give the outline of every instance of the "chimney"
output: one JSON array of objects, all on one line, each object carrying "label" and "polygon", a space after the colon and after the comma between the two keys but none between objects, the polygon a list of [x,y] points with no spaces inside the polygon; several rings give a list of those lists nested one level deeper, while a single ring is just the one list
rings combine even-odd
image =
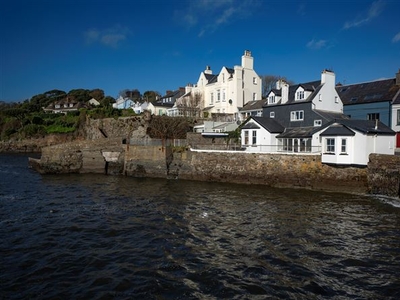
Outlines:
[{"label": "chimney", "polygon": [[210,66],[206,66],[206,68],[204,72],[206,74],[212,74],[212,70],[211,70]]},{"label": "chimney", "polygon": [[247,50],[245,50],[244,55],[242,57],[242,67],[246,69],[253,69],[253,57],[251,55],[251,51]]},{"label": "chimney", "polygon": [[325,84],[325,83],[332,86],[333,88],[335,85],[335,73],[333,71],[325,69],[325,70],[322,71],[321,76],[321,84]]},{"label": "chimney", "polygon": [[284,104],[288,102],[289,92],[289,84],[282,80],[281,81],[281,103]]},{"label": "chimney", "polygon": [[396,74],[396,85],[400,86],[400,68],[399,70]]}]

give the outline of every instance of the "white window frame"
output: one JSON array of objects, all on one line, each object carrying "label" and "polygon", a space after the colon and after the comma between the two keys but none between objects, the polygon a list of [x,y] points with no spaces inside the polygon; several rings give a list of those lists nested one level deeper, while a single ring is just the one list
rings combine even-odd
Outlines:
[{"label": "white window frame", "polygon": [[318,119],[319,120],[314,120],[314,127],[318,127],[322,126],[322,120]]},{"label": "white window frame", "polygon": [[211,97],[210,104],[213,105],[214,101],[214,94],[215,93],[211,92]]},{"label": "white window frame", "polygon": [[305,98],[304,91],[305,90],[298,90],[296,93],[296,100],[303,100]]},{"label": "white window frame", "polygon": [[327,138],[325,139],[326,143],[326,153],[335,154],[335,138]]},{"label": "white window frame", "polygon": [[270,95],[268,98],[268,103],[270,104],[274,104],[275,102],[275,95]]},{"label": "white window frame", "polygon": [[400,109],[397,109],[397,125],[400,125]]},{"label": "white window frame", "polygon": [[293,121],[303,121],[304,119],[304,110],[301,110],[297,111],[291,111],[290,116],[290,120]]},{"label": "white window frame", "polygon": [[342,138],[341,141],[341,154],[347,154],[347,140],[346,138]]},{"label": "white window frame", "polygon": [[244,130],[244,145],[249,145],[249,130]]},{"label": "white window frame", "polygon": [[273,111],[271,112],[270,113],[270,118],[275,118],[275,112]]},{"label": "white window frame", "polygon": [[252,145],[256,145],[257,143],[257,130],[253,130],[252,133]]}]

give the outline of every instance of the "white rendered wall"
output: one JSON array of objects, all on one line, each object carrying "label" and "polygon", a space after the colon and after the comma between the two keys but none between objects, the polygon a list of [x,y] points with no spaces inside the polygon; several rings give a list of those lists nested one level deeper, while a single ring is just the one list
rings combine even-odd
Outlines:
[{"label": "white rendered wall", "polygon": [[315,105],[315,109],[320,110],[336,112],[341,113],[343,112],[343,104],[335,88],[335,73],[327,71],[323,71],[321,75],[321,83],[323,84],[321,88],[312,101]]}]

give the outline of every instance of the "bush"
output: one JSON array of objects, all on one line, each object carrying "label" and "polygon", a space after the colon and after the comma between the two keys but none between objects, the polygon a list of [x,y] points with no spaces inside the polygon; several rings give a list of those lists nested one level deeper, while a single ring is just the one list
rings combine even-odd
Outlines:
[{"label": "bush", "polygon": [[67,127],[54,124],[55,125],[51,125],[46,128],[46,132],[49,134],[52,133],[67,133],[74,132],[76,128],[74,127]]}]

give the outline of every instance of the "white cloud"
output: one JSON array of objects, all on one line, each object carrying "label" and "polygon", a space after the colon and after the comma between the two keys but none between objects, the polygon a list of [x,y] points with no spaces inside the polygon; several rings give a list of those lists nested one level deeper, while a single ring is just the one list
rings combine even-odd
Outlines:
[{"label": "white cloud", "polygon": [[196,1],[190,1],[188,6],[180,11],[176,11],[175,14],[179,20],[184,21],[181,23],[190,28],[195,27],[198,31],[198,37],[202,37],[208,33],[214,32],[221,26],[228,24],[237,20],[246,18],[250,16],[252,11],[258,8],[259,0],[200,0]]},{"label": "white cloud", "polygon": [[356,18],[352,21],[348,21],[344,23],[343,29],[349,29],[354,27],[358,27],[364,25],[369,22],[373,19],[377,17],[381,14],[383,10],[385,5],[385,1],[383,0],[378,0],[374,2],[373,2],[367,12],[362,14]]},{"label": "white cloud", "polygon": [[308,42],[306,46],[311,49],[318,50],[322,48],[326,48],[327,46],[327,41],[322,39],[321,40],[317,40],[313,39],[312,40]]},{"label": "white cloud", "polygon": [[120,43],[126,39],[130,32],[128,28],[118,25],[104,30],[92,29],[89,30],[84,33],[85,38],[87,43],[90,44],[95,43],[99,43],[109,47],[116,48],[120,45]]},{"label": "white cloud", "polygon": [[400,32],[398,33],[393,37],[392,42],[395,43],[400,41]]}]

